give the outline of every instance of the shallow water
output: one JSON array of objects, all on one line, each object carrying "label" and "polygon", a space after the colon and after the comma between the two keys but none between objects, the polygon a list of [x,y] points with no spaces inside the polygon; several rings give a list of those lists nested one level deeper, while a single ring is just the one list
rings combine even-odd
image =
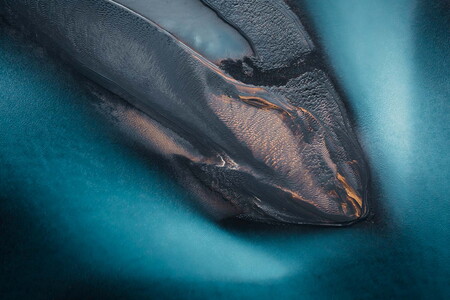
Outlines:
[{"label": "shallow water", "polygon": [[346,298],[405,297],[448,296],[450,256],[447,247],[449,239],[449,140],[449,51],[447,32],[449,18],[442,7],[412,1],[310,0],[307,6],[330,61],[344,90],[372,168],[374,217],[363,223],[347,228],[277,227],[239,222],[216,224],[206,219],[189,205],[189,197],[162,171],[157,159],[145,155],[111,128],[96,111],[96,102],[80,79],[42,51],[1,31],[0,45],[0,206],[1,233],[0,240],[0,290],[11,296],[71,297],[78,298],[88,295],[115,295],[134,298],[158,293],[168,297],[217,298],[256,296],[263,298]]},{"label": "shallow water", "polygon": [[171,0],[167,1],[153,0],[144,1],[126,0],[115,0],[114,2],[121,4],[134,11],[139,11],[143,16],[156,23],[168,31],[194,49],[212,61],[219,61],[225,58],[238,59],[252,55],[252,49],[246,40],[238,31],[218,17],[216,13],[205,5],[199,0]]}]

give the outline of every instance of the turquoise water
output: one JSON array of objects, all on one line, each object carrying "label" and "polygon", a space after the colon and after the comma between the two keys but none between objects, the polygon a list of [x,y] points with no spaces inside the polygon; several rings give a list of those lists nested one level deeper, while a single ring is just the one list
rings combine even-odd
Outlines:
[{"label": "turquoise water", "polygon": [[372,169],[372,194],[375,216],[363,223],[347,228],[281,227],[233,222],[218,224],[210,221],[189,205],[189,197],[162,169],[157,159],[144,153],[114,130],[97,111],[97,100],[90,95],[82,81],[67,68],[41,50],[1,30],[0,39],[0,154],[0,292],[7,296],[73,297],[109,295],[136,298],[158,294],[168,297],[209,298],[249,297],[272,298],[371,298],[391,296],[405,296],[447,298],[449,293],[449,184],[450,172],[449,139],[450,55],[448,38],[449,16],[441,6],[412,1],[310,0],[307,6],[327,55],[345,92]]}]

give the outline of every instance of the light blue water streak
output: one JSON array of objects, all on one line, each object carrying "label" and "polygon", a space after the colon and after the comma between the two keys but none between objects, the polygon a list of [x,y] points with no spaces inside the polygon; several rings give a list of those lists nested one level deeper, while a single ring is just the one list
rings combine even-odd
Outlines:
[{"label": "light blue water streak", "polygon": [[123,5],[134,11],[138,12],[143,16],[156,23],[204,56],[213,61],[219,61],[226,58],[237,59],[252,55],[252,50],[249,44],[245,39],[238,31],[218,17],[216,13],[205,5],[199,0],[170,0],[166,1],[156,0],[113,0]]}]

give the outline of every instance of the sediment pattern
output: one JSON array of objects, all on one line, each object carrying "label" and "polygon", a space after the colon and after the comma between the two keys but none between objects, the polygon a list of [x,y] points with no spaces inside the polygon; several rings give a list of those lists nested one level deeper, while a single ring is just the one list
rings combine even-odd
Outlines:
[{"label": "sediment pattern", "polygon": [[[2,10],[7,20],[33,34],[37,40],[70,61],[77,69],[99,84],[128,101],[138,113],[123,113],[115,118],[117,126],[142,132],[142,142],[171,162],[183,181],[202,199],[209,210],[222,217],[236,216],[261,221],[324,225],[342,225],[351,223],[364,217],[368,211],[366,194],[368,175],[363,155],[346,115],[344,106],[325,71],[319,68],[311,68],[294,76],[288,75],[284,84],[255,84],[245,83],[210,61],[149,19],[112,1],[66,0],[57,1],[13,0],[4,2]],[[307,59],[314,47],[299,19],[283,2],[255,0],[241,4],[231,1],[208,1],[208,5],[245,35],[254,48],[253,66],[268,76],[264,81],[270,83],[271,70],[289,67],[294,61]],[[251,72],[245,75],[251,79]]]}]

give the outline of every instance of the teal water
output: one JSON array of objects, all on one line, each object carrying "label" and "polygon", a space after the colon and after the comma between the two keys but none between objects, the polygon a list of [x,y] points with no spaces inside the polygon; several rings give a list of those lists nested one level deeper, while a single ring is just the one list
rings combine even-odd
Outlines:
[{"label": "teal water", "polygon": [[91,96],[82,81],[63,65],[32,45],[1,30],[0,50],[0,293],[6,298],[81,298],[87,296],[149,297],[158,294],[170,298],[238,298],[242,297],[277,298],[378,298],[383,297],[448,298],[450,285],[449,222],[450,167],[449,144],[450,88],[449,13],[444,4],[431,4],[426,1],[312,0],[306,2],[313,24],[345,93],[372,169],[372,198],[375,216],[363,223],[347,228],[277,227],[239,222],[218,224],[205,218],[189,205],[189,197],[161,168],[157,159],[140,151],[111,127],[97,111],[96,99]]}]

